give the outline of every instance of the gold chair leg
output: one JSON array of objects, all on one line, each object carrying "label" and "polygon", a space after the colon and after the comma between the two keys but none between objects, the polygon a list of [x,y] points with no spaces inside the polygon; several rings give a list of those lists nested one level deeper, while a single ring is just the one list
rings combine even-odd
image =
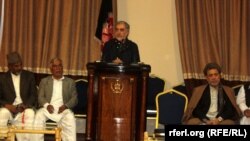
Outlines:
[{"label": "gold chair leg", "polygon": [[15,133],[12,131],[14,130],[13,127],[9,127],[9,129],[7,137],[7,141],[15,141]]},{"label": "gold chair leg", "polygon": [[61,141],[61,128],[55,128],[55,141]]}]

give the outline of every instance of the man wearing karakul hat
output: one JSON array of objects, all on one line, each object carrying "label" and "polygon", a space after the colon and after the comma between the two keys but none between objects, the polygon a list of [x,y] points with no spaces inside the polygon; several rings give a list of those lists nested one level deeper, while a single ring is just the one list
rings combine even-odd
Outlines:
[{"label": "man wearing karakul hat", "polygon": [[[12,52],[7,55],[8,71],[0,77],[0,127],[7,126],[8,122],[9,122],[17,126],[21,126],[25,128],[31,128],[34,118],[35,113],[34,109],[37,102],[37,92],[34,75],[31,71],[23,70],[21,56],[16,52]],[[29,134],[16,134],[17,141],[31,141]]]}]

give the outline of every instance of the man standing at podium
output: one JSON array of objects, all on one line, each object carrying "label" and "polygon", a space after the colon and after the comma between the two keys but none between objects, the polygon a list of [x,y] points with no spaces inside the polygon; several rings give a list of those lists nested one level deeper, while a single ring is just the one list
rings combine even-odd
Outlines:
[{"label": "man standing at podium", "polygon": [[114,38],[105,43],[103,50],[102,59],[100,59],[104,62],[110,62],[118,64],[124,63],[125,64],[136,63],[140,62],[140,59],[139,52],[137,44],[130,40],[128,38],[130,27],[130,26],[127,22],[123,21],[118,21],[115,26],[114,34]]}]

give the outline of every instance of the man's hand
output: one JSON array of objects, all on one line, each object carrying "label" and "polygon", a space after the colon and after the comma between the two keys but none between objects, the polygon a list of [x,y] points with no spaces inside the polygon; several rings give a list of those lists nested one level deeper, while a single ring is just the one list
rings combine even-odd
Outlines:
[{"label": "man's hand", "polygon": [[117,57],[114,61],[113,59],[113,63],[119,64],[123,63],[121,59]]},{"label": "man's hand", "polygon": [[48,105],[47,108],[48,111],[51,115],[54,111],[54,109],[53,105]]},{"label": "man's hand", "polygon": [[58,114],[62,113],[66,108],[67,110],[67,106],[65,105],[63,105],[59,107],[59,109]]},{"label": "man's hand", "polygon": [[8,109],[8,110],[14,114],[18,113],[16,106],[9,104],[5,104],[4,107]]},{"label": "man's hand", "polygon": [[17,112],[22,112],[28,107],[22,103],[20,104],[19,104],[16,106]]},{"label": "man's hand", "polygon": [[208,125],[213,125],[213,122],[210,120],[206,120],[205,124]]},{"label": "man's hand", "polygon": [[214,125],[218,125],[220,122],[218,118],[215,118],[211,120],[213,126]]},{"label": "man's hand", "polygon": [[250,109],[246,109],[244,112],[244,114],[248,119],[250,116]]}]

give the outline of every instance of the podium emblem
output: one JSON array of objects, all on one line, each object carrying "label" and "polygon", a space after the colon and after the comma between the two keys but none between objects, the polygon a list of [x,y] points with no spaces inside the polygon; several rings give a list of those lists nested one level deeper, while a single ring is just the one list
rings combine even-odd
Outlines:
[{"label": "podium emblem", "polygon": [[113,92],[114,93],[122,93],[124,87],[122,83],[121,83],[119,79],[116,79],[116,81],[111,83],[111,89]]}]

